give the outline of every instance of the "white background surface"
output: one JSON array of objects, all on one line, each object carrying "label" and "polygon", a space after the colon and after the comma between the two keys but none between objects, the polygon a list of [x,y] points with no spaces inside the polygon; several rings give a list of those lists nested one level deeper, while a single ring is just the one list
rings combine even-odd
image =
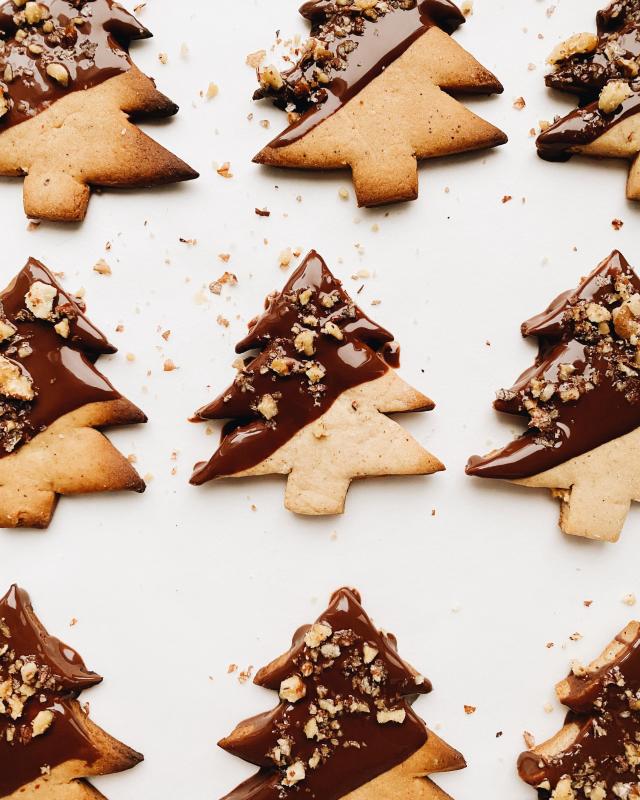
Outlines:
[{"label": "white background surface", "polygon": [[[417,711],[468,758],[468,770],[436,779],[456,800],[533,798],[534,791],[519,783],[514,770],[525,728],[541,740],[559,727],[563,711],[543,712],[571,659],[594,657],[634,612],[621,603],[625,593],[639,591],[640,511],[632,509],[621,541],[615,547],[567,539],[557,529],[557,505],[546,494],[464,477],[466,457],[506,442],[516,429],[491,409],[494,390],[507,385],[531,362],[535,349],[519,337],[519,326],[617,246],[639,267],[638,209],[624,200],[625,164],[547,164],[537,159],[529,128],[570,106],[570,101],[543,88],[544,60],[556,42],[574,32],[593,29],[596,0],[561,0],[552,16],[539,0],[475,0],[475,14],[455,37],[505,82],[505,95],[468,104],[510,134],[510,144],[496,151],[422,165],[420,200],[400,207],[365,212],[337,196],[349,177],[270,171],[251,164],[251,157],[285,122],[279,111],[249,102],[255,81],[245,55],[272,43],[274,31],[303,32],[293,0],[238,0],[231,2],[149,0],[140,17],[156,37],[133,47],[134,58],[182,108],[176,120],[145,128],[202,172],[201,180],[181,187],[94,197],[85,224],[69,228],[44,225],[30,233],[22,215],[20,182],[0,184],[3,231],[2,284],[6,284],[31,254],[66,274],[66,288],[86,287],[89,314],[121,350],[99,364],[117,387],[149,414],[150,424],[116,432],[111,437],[125,454],[136,452],[141,473],[154,475],[145,495],[62,499],[50,531],[0,533],[0,583],[21,582],[50,631],[69,641],[106,680],[87,694],[94,721],[146,754],[146,762],[128,774],[95,781],[111,800],[221,797],[253,770],[215,747],[215,742],[243,718],[274,706],[275,696],[226,674],[229,663],[260,666],[285,649],[295,628],[319,614],[332,590],[347,583],[358,587],[372,616],[399,636],[401,654],[433,680],[435,692],[419,701]],[[277,255],[288,246],[319,250],[353,293],[364,282],[360,303],[404,345],[402,376],[438,401],[436,412],[406,417],[401,422],[446,463],[449,472],[431,477],[361,482],[352,488],[343,519],[297,519],[283,510],[281,479],[189,487],[192,463],[212,454],[217,438],[186,418],[232,380],[233,347],[267,292],[285,283]],[[216,298],[205,288],[228,267],[240,282]],[[232,180],[217,176],[213,162],[231,161]],[[104,256],[114,275],[99,277],[91,267]],[[200,98],[212,80],[221,93],[209,103]],[[375,277],[355,283],[349,276],[363,268]],[[163,373],[163,359],[171,357],[181,369]],[[255,206],[271,209],[270,219],[256,217]],[[232,322],[226,331],[215,322],[220,313]],[[528,103],[520,112],[512,107],[519,95]],[[614,217],[626,223],[618,233],[610,225]],[[198,239],[196,247],[181,244],[178,237]],[[268,132],[257,121],[268,117],[274,123]],[[478,707],[474,716],[465,715],[464,704]],[[227,266],[217,254],[232,254]]]}]

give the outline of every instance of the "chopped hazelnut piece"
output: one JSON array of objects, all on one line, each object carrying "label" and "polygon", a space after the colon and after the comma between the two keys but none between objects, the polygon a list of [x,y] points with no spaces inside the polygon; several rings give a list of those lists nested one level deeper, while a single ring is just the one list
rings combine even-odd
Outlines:
[{"label": "chopped hazelnut piece", "polygon": [[383,710],[377,712],[377,720],[379,724],[387,724],[391,722],[402,724],[405,720],[406,716],[406,711],[403,709],[398,709],[394,710]]},{"label": "chopped hazelnut piece", "polygon": [[608,322],[611,318],[611,313],[606,307],[594,302],[587,303],[586,312],[588,320],[594,323]]},{"label": "chopped hazelnut piece", "polygon": [[53,286],[36,280],[31,286],[28,292],[25,296],[25,303],[28,309],[36,318],[45,320],[50,319],[53,311],[53,304],[57,294],[57,289]]},{"label": "chopped hazelnut piece", "polygon": [[332,635],[332,630],[330,626],[322,623],[314,623],[305,635],[304,640],[306,645],[311,648],[317,648]]},{"label": "chopped hazelnut piece", "polygon": [[598,44],[598,38],[595,34],[589,33],[579,33],[570,37],[555,47],[548,59],[548,63],[554,65],[569,58],[574,55],[579,54],[596,52]]},{"label": "chopped hazelnut piece", "polygon": [[306,775],[305,769],[303,764],[301,761],[297,761],[287,768],[285,777],[281,783],[285,786],[292,786],[305,779]]},{"label": "chopped hazelnut piece", "polygon": [[303,681],[297,676],[293,676],[281,682],[279,693],[280,698],[294,704],[306,696],[306,687]]},{"label": "chopped hazelnut piece", "polygon": [[364,660],[365,664],[369,664],[373,662],[378,655],[378,649],[371,645],[366,642],[363,649]]},{"label": "chopped hazelnut piece", "polygon": [[571,779],[568,777],[564,777],[557,785],[551,796],[552,800],[575,800],[576,795],[573,790]]},{"label": "chopped hazelnut piece", "polygon": [[53,711],[45,710],[39,712],[32,722],[32,728],[33,736],[36,737],[45,733],[50,727],[54,718]]},{"label": "chopped hazelnut piece", "polygon": [[59,335],[65,339],[69,337],[70,333],[70,324],[68,318],[64,318],[53,327]]},{"label": "chopped hazelnut piece", "polygon": [[272,394],[264,394],[257,407],[258,412],[266,419],[270,420],[276,417],[278,413],[278,405]]},{"label": "chopped hazelnut piece", "polygon": [[311,383],[318,383],[325,377],[326,373],[326,369],[319,363],[315,363],[306,370],[306,374]]},{"label": "chopped hazelnut piece", "polygon": [[344,335],[342,331],[336,323],[328,321],[322,329],[322,332],[331,336],[340,341],[344,340]]},{"label": "chopped hazelnut piece", "polygon": [[[291,370],[289,362],[283,358],[274,358],[271,362],[270,369],[277,374],[282,376],[286,376],[290,374]],[[244,360],[242,363],[242,368],[244,368]]]},{"label": "chopped hazelnut piece", "polygon": [[633,95],[633,91],[627,82],[618,80],[619,81],[610,81],[603,89],[600,95],[598,103],[599,109],[605,113],[612,113],[627,99]]},{"label": "chopped hazelnut piece", "polygon": [[305,355],[310,356],[314,355],[315,349],[314,341],[316,336],[316,333],[310,330],[303,330],[295,336],[294,345],[298,352],[303,352]]},{"label": "chopped hazelnut piece", "polygon": [[269,65],[260,70],[259,77],[261,83],[264,87],[276,90],[280,89],[284,84],[283,79],[278,69],[274,65]]},{"label": "chopped hazelnut piece", "polygon": [[35,394],[31,377],[21,369],[20,365],[4,356],[0,355],[0,395],[24,401],[30,401],[34,399]]},{"label": "chopped hazelnut piece", "polygon": [[3,342],[12,337],[15,333],[17,329],[9,320],[5,319],[0,319],[0,342]]},{"label": "chopped hazelnut piece", "polygon": [[304,733],[308,739],[314,739],[318,735],[319,731],[317,722],[315,718],[310,718],[307,722],[304,727]]},{"label": "chopped hazelnut piece", "polygon": [[57,82],[59,84],[64,87],[68,86],[70,77],[66,67],[58,63],[52,63],[47,65],[46,70],[47,75]]}]

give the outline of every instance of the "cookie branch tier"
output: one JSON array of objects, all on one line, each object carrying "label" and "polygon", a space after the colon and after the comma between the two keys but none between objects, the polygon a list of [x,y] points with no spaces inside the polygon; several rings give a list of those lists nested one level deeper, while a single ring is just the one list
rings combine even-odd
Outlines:
[{"label": "cookie branch tier", "polygon": [[239,355],[258,350],[257,355],[242,356],[235,362],[238,372],[233,384],[218,398],[197,412],[196,420],[230,420],[223,429],[220,447],[208,462],[197,465],[191,482],[198,485],[214,479],[270,474],[288,474],[286,506],[291,510],[309,514],[341,513],[351,479],[370,475],[429,474],[444,467],[385,413],[430,410],[435,404],[401,380],[396,372],[399,350],[391,334],[371,320],[356,306],[318,254],[312,250],[281,291],[267,298],[265,312],[250,323],[248,336],[235,347]]},{"label": "cookie branch tier", "polygon": [[292,115],[291,125],[256,156],[255,162],[277,166],[324,169],[351,167],[359,204],[371,206],[394,201],[416,199],[418,191],[417,160],[499,145],[507,141],[506,135],[462,106],[449,93],[495,94],[504,91],[499,81],[449,36],[466,20],[456,5],[448,0],[352,0],[345,2],[314,1],[305,3],[299,11],[311,24],[311,37],[296,56],[295,67],[281,74],[273,65],[257,70],[261,86],[254,99],[269,98]]},{"label": "cookie branch tier", "polygon": [[0,175],[24,177],[25,212],[29,216],[62,221],[76,221],[85,217],[91,186],[146,186],[196,178],[198,173],[129,123],[130,117],[166,117],[177,113],[178,106],[156,90],[154,82],[135,67],[128,52],[131,41],[152,36],[130,13],[112,0],[44,0],[40,2],[10,0],[0,5]]},{"label": "cookie branch tier", "polygon": [[557,686],[556,691],[559,699],[569,710],[564,727],[548,741],[521,755],[518,764],[520,778],[537,789],[539,800],[606,800],[613,798],[640,799],[640,623],[633,621],[611,642],[596,661],[586,667],[574,663],[571,674]]},{"label": "cookie branch tier", "polygon": [[562,502],[561,528],[567,533],[608,540],[618,539],[632,500],[640,500],[640,483],[637,460],[640,420],[640,280],[621,253],[615,251],[572,291],[563,293],[543,313],[522,324],[523,336],[538,338],[539,354],[534,365],[520,376],[512,388],[500,391],[494,405],[498,411],[530,418],[527,432],[509,444],[483,457],[473,456],[466,469],[471,476],[505,479],[529,487],[550,487]]},{"label": "cookie branch tier", "polygon": [[25,591],[14,585],[0,601],[0,765],[0,797],[4,800],[105,800],[85,779],[90,776],[108,774],[129,769],[142,761],[142,756],[111,737],[90,720],[77,699],[83,691],[100,683],[102,678],[87,669],[79,655],[71,648],[48,634],[36,616]]},{"label": "cookie branch tier", "polygon": [[341,589],[333,595],[328,608],[313,625],[302,626],[296,633],[289,651],[256,674],[255,683],[279,693],[280,703],[275,709],[242,722],[231,735],[219,743],[225,750],[261,768],[258,773],[225,796],[224,800],[279,800],[303,796],[316,800],[374,800],[396,797],[406,800],[447,800],[448,796],[427,778],[430,773],[464,769],[464,758],[429,730],[411,708],[418,695],[431,692],[431,684],[398,656],[396,638],[377,629],[363,610],[359,594],[354,589]]},{"label": "cookie branch tier", "polygon": [[597,34],[585,33],[577,34],[559,45],[549,57],[554,69],[546,78],[547,86],[578,95],[581,104],[578,108],[555,122],[540,134],[537,141],[538,153],[544,159],[551,161],[566,161],[576,154],[597,157],[611,157],[627,159],[631,162],[627,191],[629,199],[640,200],[640,0],[617,0],[597,15]]},{"label": "cookie branch tier", "polygon": [[65,292],[48,269],[38,261],[32,258],[0,296],[0,525],[10,527],[21,525],[43,527],[51,520],[57,495],[124,489],[142,492],[145,485],[128,461],[94,428],[145,422],[145,415],[117,391],[95,366],[99,356],[115,353],[115,349],[85,315],[79,300]]}]

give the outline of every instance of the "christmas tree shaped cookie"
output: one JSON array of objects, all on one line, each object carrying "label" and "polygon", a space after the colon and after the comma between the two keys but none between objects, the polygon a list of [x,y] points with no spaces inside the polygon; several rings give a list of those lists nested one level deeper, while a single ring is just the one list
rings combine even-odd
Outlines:
[{"label": "christmas tree shaped cookie", "polygon": [[0,527],[45,527],[50,523],[58,496],[117,490],[144,491],[144,483],[129,463],[96,428],[146,422],[144,414],[120,394],[95,367],[98,357],[117,351],[84,315],[80,302],[66,293],[44,265],[31,259],[0,297]]},{"label": "christmas tree shaped cookie", "polygon": [[635,800],[640,797],[640,623],[634,621],[610,643],[598,659],[586,668],[574,663],[570,676],[558,685],[556,691],[561,702],[569,708],[565,726],[550,740],[521,755],[518,765],[520,776],[524,781],[537,789],[540,800]]},{"label": "christmas tree shaped cookie", "polygon": [[24,176],[24,211],[30,217],[61,221],[80,221],[86,214],[91,187],[141,187],[192,179],[198,175],[186,164],[141,132],[129,119],[170,116],[177,112],[177,106],[157,90],[153,81],[135,67],[128,53],[131,41],[152,35],[114,0],[8,0],[0,10],[0,176]]},{"label": "christmas tree shaped cookie", "polygon": [[410,707],[418,695],[431,692],[431,684],[398,656],[396,638],[375,628],[362,606],[359,594],[353,589],[342,589],[334,594],[327,609],[314,624],[301,627],[296,633],[289,651],[256,674],[255,683],[279,693],[280,703],[275,709],[242,722],[231,735],[219,743],[225,750],[259,767],[259,772],[225,796],[224,800],[284,800],[289,797],[306,797],[327,800],[391,800],[448,800],[448,796],[429,779],[429,774],[464,769],[464,757],[430,731]]},{"label": "christmas tree shaped cookie", "polygon": [[198,464],[190,482],[199,485],[214,479],[275,474],[288,475],[285,507],[297,513],[314,515],[342,513],[351,480],[365,476],[429,474],[445,468],[385,413],[432,410],[434,403],[400,379],[394,367],[398,365],[398,349],[391,334],[373,322],[354,304],[318,254],[312,251],[282,290],[266,299],[266,312],[250,323],[248,336],[235,347],[238,354],[259,350],[256,356],[244,356],[236,361],[238,372],[233,384],[211,403],[197,412],[197,420],[230,420],[223,429],[221,445],[208,463]]},{"label": "christmas tree shaped cookie", "polygon": [[85,778],[119,772],[135,767],[143,757],[112,737],[93,723],[77,699],[82,692],[100,683],[103,679],[95,673],[88,671],[79,655],[69,647],[47,633],[35,615],[26,592],[13,586],[0,602],[0,766],[0,799],[13,800],[106,800]]},{"label": "christmas tree shaped cookie", "polygon": [[257,163],[286,167],[325,169],[350,167],[359,204],[365,207],[417,198],[418,192],[417,160],[502,145],[507,141],[506,135],[465,108],[452,94],[461,93],[490,94],[504,91],[499,81],[449,36],[466,20],[456,5],[448,0],[349,0],[337,3],[329,0],[313,0],[302,5],[301,14],[312,23],[311,38],[305,44],[294,67],[282,74],[271,65],[258,71],[261,87],[254,98],[272,97],[277,105],[293,114],[293,123],[254,158]]},{"label": "christmas tree shaped cookie", "polygon": [[640,2],[636,0],[617,0],[597,15],[597,34],[588,33],[576,34],[556,48],[549,59],[555,70],[546,78],[547,86],[577,94],[580,100],[579,108],[557,121],[541,134],[537,141],[538,152],[542,158],[553,161],[565,161],[575,154],[597,157],[608,157],[628,159],[631,165],[627,188],[628,199],[640,200]]},{"label": "christmas tree shaped cookie", "polygon": [[482,457],[471,458],[466,473],[480,477],[505,479],[524,486],[549,488],[562,504],[560,524],[564,533],[610,541],[618,540],[632,500],[640,500],[640,474],[638,458],[640,442],[640,280],[620,252],[616,251],[583,280],[575,291],[562,294],[542,313],[522,325],[523,336],[538,337],[539,355],[534,366],[527,370],[511,389],[500,391],[494,407],[501,412],[529,417],[528,432],[505,447]]}]

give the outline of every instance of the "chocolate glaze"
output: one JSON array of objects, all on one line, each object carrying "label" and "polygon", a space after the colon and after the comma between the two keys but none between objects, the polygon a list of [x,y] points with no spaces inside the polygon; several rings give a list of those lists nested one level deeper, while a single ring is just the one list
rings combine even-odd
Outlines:
[{"label": "chocolate glaze", "polygon": [[579,108],[556,122],[540,135],[537,140],[538,155],[546,161],[562,162],[569,160],[573,154],[572,149],[576,147],[588,145],[626,119],[640,112],[640,91],[636,91],[633,95],[624,101],[615,112],[605,113],[599,109],[598,101],[589,104],[583,108]]},{"label": "chocolate glaze", "polygon": [[618,79],[628,80],[634,77],[627,62],[640,57],[640,3],[636,0],[630,0],[624,3],[616,3],[602,11],[598,12],[597,19],[598,44],[594,52],[573,55],[559,63],[553,71],[544,78],[549,87],[578,94],[588,102],[595,99],[609,80]]},{"label": "chocolate glaze", "polygon": [[569,689],[568,697],[562,701],[570,709],[565,724],[575,724],[580,728],[575,743],[565,752],[555,757],[544,757],[529,751],[522,754],[518,762],[518,769],[521,779],[533,786],[538,786],[545,780],[549,781],[550,789],[538,788],[539,800],[548,800],[561,779],[566,776],[572,777],[577,800],[587,797],[583,785],[603,783],[607,798],[625,796],[612,792],[616,784],[637,784],[640,780],[640,764],[632,766],[624,745],[638,746],[640,731],[640,712],[630,706],[630,700],[637,701],[640,697],[640,638],[636,638],[631,644],[626,644],[620,656],[607,668],[580,678],[572,674],[568,677]]},{"label": "chocolate glaze", "polygon": [[[134,16],[112,0],[40,0],[40,5],[48,8],[54,28],[50,33],[45,30],[47,19],[31,25],[21,20],[21,10],[11,1],[0,4],[0,90],[9,104],[9,111],[0,118],[0,132],[35,116],[72,91],[88,89],[130,69],[132,64],[127,51],[132,40],[151,37],[150,32],[136,21]],[[68,72],[69,80],[66,87],[48,75],[46,69],[49,64],[62,64]],[[21,41],[15,37],[18,31],[27,32],[27,37]],[[42,50],[35,54],[28,49],[29,44]],[[72,20],[81,18],[86,21],[76,26]]]},{"label": "chocolate glaze", "polygon": [[[261,768],[257,774],[225,796],[224,800],[280,800],[288,795],[320,800],[337,800],[403,762],[425,744],[428,734],[425,723],[409,708],[417,696],[431,691],[431,684],[398,656],[396,638],[376,629],[362,607],[359,593],[346,587],[333,594],[328,610],[316,621],[331,628],[332,633],[321,645],[338,645],[340,652],[336,657],[325,657],[320,649],[307,646],[305,636],[312,626],[303,626],[294,635],[291,651],[258,673],[255,680],[258,685],[277,691],[284,680],[296,675],[304,684],[306,695],[296,703],[284,700],[273,710],[241,723],[235,734],[219,743],[225,750]],[[325,713],[326,722],[339,724],[323,740],[309,739],[302,728],[319,711],[321,698],[345,705],[344,710],[335,714]],[[303,761],[306,773],[305,778],[291,787],[282,786],[287,766],[297,761]],[[379,723],[377,719],[376,700],[384,709],[405,711],[404,722]],[[274,761],[273,750],[279,739],[289,739],[290,755]],[[370,664],[364,664],[363,649],[366,642],[379,652]],[[328,750],[315,769],[308,762],[323,744]],[[352,701],[365,704],[370,711],[347,711]],[[380,691],[375,697],[366,689],[373,685]],[[315,667],[309,676],[304,664]]]},{"label": "chocolate glaze", "polygon": [[[622,278],[631,294],[640,292],[640,280],[620,252],[616,251],[573,291],[562,294],[541,314],[524,323],[521,330],[524,336],[536,336],[539,342],[539,354],[534,365],[520,376],[512,388],[500,394],[494,405],[497,410],[511,414],[529,416],[525,405],[531,398],[531,380],[554,384],[559,388],[574,383],[581,387],[584,378],[594,384],[594,389],[585,391],[577,401],[562,402],[556,392],[549,402],[538,404],[544,413],[553,415],[550,428],[543,430],[535,425],[535,411],[531,412],[531,426],[525,434],[508,445],[484,457],[474,456],[469,460],[466,473],[473,476],[513,480],[538,474],[630,432],[640,425],[640,379],[635,364],[632,369],[635,375],[623,375],[617,364],[633,364],[637,347],[621,337],[610,322],[610,336],[600,338],[590,322],[577,323],[574,317],[589,303],[599,303],[612,310],[621,305],[621,298],[615,299],[616,285]],[[559,376],[560,365],[575,365],[575,377],[564,383]],[[611,352],[602,352],[602,346],[611,347]]]},{"label": "chocolate glaze", "polygon": [[[537,142],[538,153],[541,158],[551,161],[568,161],[572,155],[572,149],[590,144],[624,120],[640,111],[640,81],[630,67],[630,62],[640,66],[640,0],[620,0],[597,14],[598,42],[596,50],[591,53],[576,54],[559,63],[553,72],[546,76],[545,81],[549,87],[578,94],[580,98],[580,107],[559,120],[539,136]],[[606,113],[600,110],[598,102],[600,93],[610,80],[625,80],[635,92],[612,113]]]},{"label": "chocolate glaze", "polygon": [[[466,21],[457,6],[449,0],[400,0],[395,6],[391,4],[388,12],[379,16],[374,20],[368,19],[361,11],[342,8],[329,0],[313,0],[301,6],[300,13],[312,23],[311,37],[321,42],[334,58],[323,62],[323,70],[330,78],[329,82],[309,92],[309,87],[315,84],[313,77],[319,66],[311,55],[305,53],[293,69],[283,74],[284,86],[274,92],[261,88],[253,98],[274,97],[277,105],[283,108],[293,108],[303,115],[270,143],[269,147],[283,147],[299,139],[337,111],[402,55],[422,35],[436,25],[450,34]],[[357,28],[346,37],[335,36],[335,28],[343,28],[344,17],[352,19]],[[356,46],[349,52],[343,50],[349,41]],[[486,93],[486,88],[480,88],[478,93]],[[495,91],[503,90],[498,83]]]},{"label": "chocolate glaze", "polygon": [[[0,296],[0,310],[17,329],[17,334],[0,344],[0,354],[19,364],[32,379],[36,397],[30,402],[16,400],[0,396],[0,458],[8,455],[64,415],[90,403],[120,399],[121,395],[94,366],[100,355],[117,352],[100,331],[91,324],[76,301],[61,288],[50,271],[43,264],[31,258],[23,269]],[[36,319],[26,311],[25,296],[36,281],[54,286],[59,292],[56,308],[63,309],[65,318],[69,320],[69,337],[65,339],[57,333],[52,322]],[[16,440],[4,430],[8,420],[19,422]],[[27,343],[31,354],[21,355],[21,347]]]},{"label": "chocolate glaze", "polygon": [[[254,358],[247,358],[233,385],[215,400],[196,413],[197,420],[232,420],[223,429],[220,447],[209,462],[196,465],[191,482],[197,485],[219,477],[231,475],[253,467],[272,454],[305,426],[321,417],[344,391],[383,376],[391,366],[398,366],[399,351],[391,333],[377,325],[356,306],[316,252],[311,251],[280,293],[267,297],[265,313],[250,323],[248,336],[237,345],[236,353],[245,353],[257,348],[262,351]],[[307,356],[295,349],[292,328],[297,325],[316,332],[314,356]],[[268,422],[255,408],[265,394],[278,395],[278,415]],[[313,363],[320,363],[326,371],[325,379],[312,385],[305,372]],[[269,368],[275,358],[291,360],[292,374],[281,376]],[[327,323],[334,323],[340,328],[343,337],[341,341],[321,331]],[[312,290],[308,305],[302,306],[298,297],[307,289]],[[336,298],[332,308],[323,307],[322,300],[329,297]],[[306,325],[303,320],[310,315],[316,316],[318,325]]]},{"label": "chocolate glaze", "polygon": [[[14,585],[0,602],[0,653],[7,644],[9,651],[0,657],[0,684],[16,675],[10,671],[16,659],[33,663],[38,666],[37,692],[25,702],[22,714],[16,721],[0,709],[0,797],[7,797],[27,784],[41,777],[43,766],[53,768],[75,758],[92,765],[100,755],[85,732],[75,720],[72,704],[82,691],[101,682],[102,678],[95,673],[88,671],[80,656],[72,649],[47,633],[35,615],[27,593]],[[48,730],[38,737],[30,738],[31,724],[40,711],[51,710],[55,716]],[[12,742],[6,741],[9,728],[15,728]]]}]

